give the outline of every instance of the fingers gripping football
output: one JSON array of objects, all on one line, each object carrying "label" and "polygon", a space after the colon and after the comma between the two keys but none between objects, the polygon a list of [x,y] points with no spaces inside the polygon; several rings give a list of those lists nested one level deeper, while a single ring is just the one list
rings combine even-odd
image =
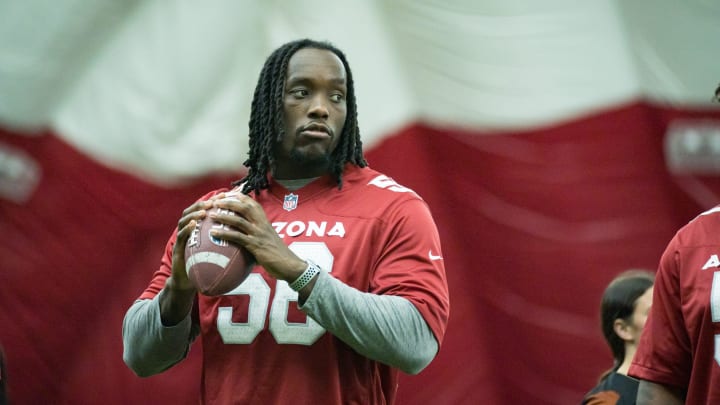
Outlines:
[{"label": "fingers gripping football", "polygon": [[178,231],[176,241],[173,248],[172,267],[172,278],[175,287],[182,289],[193,289],[194,287],[188,278],[185,266],[185,247],[188,239],[199,222],[207,216],[207,209],[212,207],[213,201],[210,200],[206,201],[200,201],[196,202],[184,210],[181,218],[178,222]]},{"label": "fingers gripping football", "polygon": [[[184,247],[184,253],[182,257],[176,249],[177,256],[174,260],[174,271],[180,272],[181,267],[185,274],[185,278],[196,290],[205,295],[214,296],[225,294],[231,291],[244,281],[251,271],[255,261],[251,254],[239,244],[231,243],[227,240],[216,237],[212,232],[217,229],[229,229],[229,225],[215,221],[215,214],[219,212],[228,215],[235,216],[234,212],[213,206],[217,199],[227,197],[224,192],[195,207],[190,207],[179,224],[182,234],[182,239],[178,233],[177,248]],[[189,234],[184,233],[189,230]]]},{"label": "fingers gripping football", "polygon": [[217,199],[214,203],[216,207],[227,211],[218,210],[210,213],[211,218],[220,223],[227,224],[227,228],[213,230],[213,235],[219,238],[244,247],[254,256],[258,264],[262,265],[269,274],[275,278],[292,281],[306,268],[306,263],[292,252],[278,235],[268,220],[262,207],[250,197],[241,194],[232,198]]}]

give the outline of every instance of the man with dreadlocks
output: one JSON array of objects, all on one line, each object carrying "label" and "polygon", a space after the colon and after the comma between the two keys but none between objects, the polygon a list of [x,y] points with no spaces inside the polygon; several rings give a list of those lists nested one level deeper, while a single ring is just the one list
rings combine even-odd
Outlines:
[{"label": "man with dreadlocks", "polygon": [[[123,324],[124,360],[140,377],[160,373],[184,359],[197,334],[202,334],[203,369],[201,386],[202,402],[209,404],[393,404],[400,371],[414,375],[427,366],[436,355],[443,338],[449,314],[449,299],[439,236],[427,205],[417,194],[367,166],[359,134],[354,86],[351,71],[343,53],[328,43],[304,40],[284,44],[268,57],[260,74],[252,104],[246,177],[232,185],[242,192],[230,199],[224,189],[210,192],[186,209],[166,247],[159,270],[155,273],[149,286],[129,309]],[[183,249],[196,223],[214,206],[233,211],[235,215],[209,215],[214,220],[230,227],[214,235],[251,251],[259,264],[241,285],[221,298],[199,295],[187,278]]]}]

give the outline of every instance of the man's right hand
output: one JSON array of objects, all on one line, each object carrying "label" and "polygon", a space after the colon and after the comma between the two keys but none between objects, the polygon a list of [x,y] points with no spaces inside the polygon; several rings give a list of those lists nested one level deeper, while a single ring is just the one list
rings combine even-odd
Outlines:
[{"label": "man's right hand", "polygon": [[171,276],[167,279],[164,291],[160,298],[160,310],[162,323],[166,326],[174,326],[183,320],[190,312],[197,291],[188,278],[185,263],[185,247],[188,239],[199,221],[207,216],[207,210],[211,208],[215,199],[222,198],[226,195],[221,193],[205,201],[196,202],[184,210],[181,218],[178,222],[178,231],[172,255],[172,265]]},{"label": "man's right hand", "polygon": [[172,275],[168,281],[173,289],[184,290],[195,290],[187,275],[185,263],[185,247],[189,238],[196,226],[198,222],[207,216],[207,210],[213,206],[213,201],[224,194],[223,193],[208,200],[196,202],[184,210],[181,218],[178,222],[178,232],[172,255]]}]

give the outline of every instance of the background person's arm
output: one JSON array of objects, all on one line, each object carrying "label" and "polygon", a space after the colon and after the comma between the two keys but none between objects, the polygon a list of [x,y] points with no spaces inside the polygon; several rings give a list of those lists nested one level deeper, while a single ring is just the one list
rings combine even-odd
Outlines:
[{"label": "background person's arm", "polygon": [[645,380],[641,380],[639,384],[638,393],[636,403],[638,405],[654,405],[658,404],[669,405],[684,404],[684,393],[682,389],[652,382]]}]

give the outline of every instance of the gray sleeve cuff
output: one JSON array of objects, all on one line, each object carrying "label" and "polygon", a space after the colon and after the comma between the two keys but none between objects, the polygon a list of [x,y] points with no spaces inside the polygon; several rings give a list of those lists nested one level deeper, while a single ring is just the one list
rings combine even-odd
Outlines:
[{"label": "gray sleeve cuff", "polygon": [[197,334],[192,324],[191,316],[188,316],[178,324],[170,327],[162,325],[159,306],[159,298],[163,291],[151,300],[138,300],[128,309],[123,322],[123,359],[130,369],[134,371],[138,376],[145,377],[160,373],[181,361],[186,357],[191,342]]}]

